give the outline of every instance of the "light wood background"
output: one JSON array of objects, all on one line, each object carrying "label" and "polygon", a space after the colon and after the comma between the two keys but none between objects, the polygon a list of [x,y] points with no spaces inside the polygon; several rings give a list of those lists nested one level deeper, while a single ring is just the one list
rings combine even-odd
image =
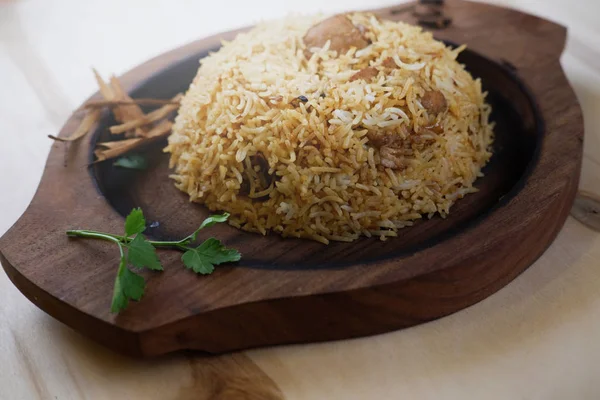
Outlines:
[{"label": "light wood background", "polygon": [[[61,399],[301,399],[600,399],[600,235],[569,218],[557,240],[531,268],[501,291],[482,302],[452,316],[414,328],[368,338],[324,344],[271,348],[209,358],[187,353],[151,360],[134,360],[119,356],[94,344],[38,310],[15,289],[4,274],[0,273],[0,400]],[[396,5],[399,1],[344,0],[328,1],[231,0],[209,1],[129,0],[0,0],[0,235],[7,230],[24,211],[36,190],[51,142],[45,136],[56,133],[71,111],[96,89],[90,69],[93,65],[104,74],[123,72],[150,57],[200,37],[295,12],[308,13]],[[514,7],[560,22],[569,27],[569,43],[561,61],[582,105],[585,119],[585,154],[580,188],[600,193],[600,24],[600,3],[596,0],[498,0],[489,2]]]}]

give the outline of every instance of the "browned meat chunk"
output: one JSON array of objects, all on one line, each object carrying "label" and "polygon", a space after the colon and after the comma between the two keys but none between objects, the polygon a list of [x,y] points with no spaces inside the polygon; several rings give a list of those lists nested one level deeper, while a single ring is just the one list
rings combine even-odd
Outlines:
[{"label": "browned meat chunk", "polygon": [[388,137],[387,135],[382,135],[376,132],[368,131],[366,135],[369,141],[369,143],[373,145],[373,147],[380,147],[383,145],[385,145]]},{"label": "browned meat chunk", "polygon": [[[275,177],[273,174],[269,174],[269,164],[263,153],[259,152],[254,155],[249,157],[249,162],[246,160],[247,167],[244,171],[244,178],[241,185],[239,195],[248,195],[250,192],[250,181],[254,182],[255,191],[262,191],[268,188],[272,184]],[[255,200],[263,200],[269,197],[265,196],[260,198],[255,198]]]},{"label": "browned meat chunk", "polygon": [[397,66],[393,58],[392,57],[388,57],[382,62],[382,66],[386,68],[397,68]]},{"label": "browned meat chunk", "polygon": [[419,134],[415,134],[411,136],[410,141],[413,146],[418,149],[422,149],[425,147],[430,145],[435,142],[435,139],[429,138],[424,138]]},{"label": "browned meat chunk", "polygon": [[378,75],[378,70],[374,67],[367,67],[360,70],[350,77],[349,81],[353,81],[357,80],[362,79],[366,81],[369,81]]},{"label": "browned meat chunk", "polygon": [[[395,131],[370,131],[366,133],[369,140],[369,144],[378,149],[380,157],[380,162],[383,167],[399,170],[407,168],[410,164],[416,151],[420,151],[435,142],[434,138],[417,133],[404,126],[400,126],[401,132]],[[443,133],[443,129],[436,124],[425,128],[425,133],[435,134],[439,128]]]},{"label": "browned meat chunk", "polygon": [[383,132],[368,132],[367,135],[370,143],[375,147],[379,149],[380,158],[381,165],[387,168],[396,169],[404,169],[409,166],[410,162],[408,158],[414,154],[414,152],[411,147],[411,143],[410,139],[405,139],[397,132],[381,131]]},{"label": "browned meat chunk", "polygon": [[306,49],[305,54],[308,58],[311,54],[309,49],[313,47],[322,48],[330,39],[330,50],[338,51],[338,54],[346,53],[352,47],[359,49],[366,47],[369,43],[358,28],[354,26],[350,20],[344,15],[336,15],[325,20],[311,27],[307,32],[303,39]]},{"label": "browned meat chunk", "polygon": [[383,146],[380,149],[381,166],[382,165],[387,168],[396,169],[404,169],[410,165],[410,162],[403,156],[407,155],[411,155],[412,151],[409,149],[392,147],[390,146]]},{"label": "browned meat chunk", "polygon": [[423,128],[425,132],[429,131],[434,133],[436,134],[440,134],[444,133],[444,128],[438,123],[436,123],[431,125],[423,127]]},{"label": "browned meat chunk", "polygon": [[361,24],[356,25],[356,27],[359,31],[364,38],[365,36],[365,35],[368,31],[367,27]]},{"label": "browned meat chunk", "polygon": [[370,143],[375,147],[379,148],[383,146],[390,145],[401,142],[402,138],[398,135],[392,132],[384,132],[386,131],[378,132],[374,132],[370,131],[367,133],[367,137]]},{"label": "browned meat chunk", "polygon": [[387,145],[396,147],[401,145],[405,142],[405,138],[409,136],[409,129],[403,125],[399,127],[399,131],[384,130],[378,131],[371,131],[367,132],[367,137],[369,141],[373,146],[378,148]]},{"label": "browned meat chunk", "polygon": [[426,92],[421,99],[421,103],[430,114],[438,114],[447,110],[447,102],[444,96],[440,91],[435,90]]},{"label": "browned meat chunk", "polygon": [[369,141],[373,146],[378,148],[384,146],[391,146],[395,147],[402,146],[405,141],[405,138],[410,135],[407,126],[400,126],[398,131],[383,130],[381,131],[371,131],[367,132],[367,137]]},{"label": "browned meat chunk", "polygon": [[257,174],[259,186],[259,188],[263,190],[269,187],[273,180],[274,176],[268,173],[270,167],[268,162],[266,158],[262,152],[257,152],[255,156],[250,156],[251,164],[253,167],[258,165],[259,169]]}]

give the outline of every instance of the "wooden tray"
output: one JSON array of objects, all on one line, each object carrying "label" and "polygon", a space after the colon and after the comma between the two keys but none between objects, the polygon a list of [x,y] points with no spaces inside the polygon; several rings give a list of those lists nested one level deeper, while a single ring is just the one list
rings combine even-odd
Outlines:
[{"label": "wooden tray", "polygon": [[[135,355],[157,355],[181,349],[194,349],[215,353],[260,346],[341,339],[380,333],[425,322],[454,312],[482,300],[511,281],[541,255],[562,227],[573,201],[578,182],[583,144],[583,123],[578,103],[558,63],[567,36],[564,28],[540,18],[492,6],[451,0],[444,7],[444,16],[451,19],[451,25],[435,33],[437,38],[470,46],[460,59],[475,76],[481,77],[494,109],[493,119],[497,122],[495,153],[484,178],[475,182],[480,191],[456,203],[448,219],[435,218],[400,232],[399,237],[385,242],[364,238],[350,244],[336,243],[326,246],[314,242],[245,233],[228,226],[214,226],[210,232],[244,253],[239,265],[218,268],[212,276],[199,277],[181,267],[180,252],[161,252],[165,273],[144,273],[148,283],[145,298],[117,316],[110,314],[109,308],[117,262],[116,250],[110,243],[67,239],[65,231],[74,227],[120,232],[124,215],[134,206],[142,206],[149,220],[160,224],[147,232],[151,237],[166,238],[190,233],[207,214],[205,208],[193,204],[168,181],[167,157],[154,148],[151,168],[146,172],[118,171],[107,162],[87,169],[94,143],[105,137],[110,118],[106,114],[95,133],[70,147],[66,168],[63,145],[54,144],[37,193],[24,215],[0,240],[0,259],[10,279],[28,298],[46,312],[93,339],[119,352]],[[220,39],[235,37],[235,31],[201,40],[159,56],[122,76],[133,97],[168,97],[186,89],[198,66],[197,60],[219,46]],[[375,11],[383,18],[416,22],[410,10],[405,5]],[[79,123],[72,117],[60,132],[61,137],[70,134]]]}]

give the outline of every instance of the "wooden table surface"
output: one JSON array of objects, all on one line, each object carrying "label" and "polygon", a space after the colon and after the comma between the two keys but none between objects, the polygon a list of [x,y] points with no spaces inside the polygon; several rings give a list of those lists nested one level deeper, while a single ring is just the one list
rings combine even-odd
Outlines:
[{"label": "wooden table surface", "polygon": [[[263,349],[207,358],[189,352],[151,360],[138,360],[121,357],[87,340],[37,309],[14,288],[4,273],[0,274],[0,400],[61,399],[311,399],[600,399],[600,235],[569,218],[554,244],[530,269],[501,291],[482,302],[452,316],[409,329],[373,337],[332,343]],[[51,143],[45,136],[56,133],[74,108],[96,89],[90,69],[92,65],[104,74],[121,73],[150,57],[200,37],[295,12],[308,13],[396,5],[398,1],[339,0],[333,1],[304,0],[300,2],[224,0],[218,2],[150,0],[143,1],[101,0],[76,1],[0,0],[0,211],[0,234],[4,233],[24,211],[36,190]],[[561,61],[582,105],[585,121],[585,151],[580,188],[596,193],[600,192],[600,27],[597,23],[600,7],[598,0],[498,0],[489,2],[522,9],[559,22],[569,27],[569,42]]]}]

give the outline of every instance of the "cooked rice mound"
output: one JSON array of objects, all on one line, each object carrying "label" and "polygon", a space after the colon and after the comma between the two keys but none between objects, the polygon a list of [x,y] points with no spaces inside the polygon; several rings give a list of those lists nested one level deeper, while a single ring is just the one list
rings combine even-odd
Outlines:
[{"label": "cooked rice mound", "polygon": [[332,240],[351,241],[361,236],[386,238],[423,217],[446,216],[455,200],[478,190],[472,185],[491,156],[492,125],[488,120],[491,109],[485,100],[480,81],[473,78],[455,59],[462,48],[450,49],[420,28],[403,23],[381,20],[370,14],[356,13],[330,17],[304,17],[264,23],[224,44],[220,50],[202,59],[197,75],[184,98],[167,149],[176,187],[189,195],[191,200],[205,205],[212,211],[229,211],[231,224],[242,229],[265,234],[270,230],[287,237],[303,237],[327,243]]}]

